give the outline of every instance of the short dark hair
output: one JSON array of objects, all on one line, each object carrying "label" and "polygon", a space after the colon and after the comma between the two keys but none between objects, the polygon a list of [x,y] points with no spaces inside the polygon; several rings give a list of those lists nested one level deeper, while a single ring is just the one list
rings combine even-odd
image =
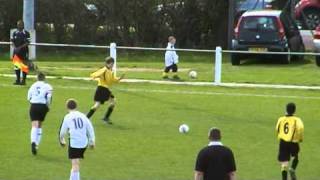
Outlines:
[{"label": "short dark hair", "polygon": [[115,62],[114,58],[110,57],[106,57],[105,60],[105,61],[107,64],[114,63]]},{"label": "short dark hair", "polygon": [[44,73],[40,72],[37,74],[37,79],[40,81],[44,81],[46,78]]},{"label": "short dark hair", "polygon": [[174,39],[177,39],[173,36],[169,36],[168,39],[169,42]]},{"label": "short dark hair", "polygon": [[211,128],[209,132],[209,139],[212,141],[220,141],[221,139],[221,132],[218,128],[214,127],[215,128]]},{"label": "short dark hair", "polygon": [[291,102],[292,103],[288,103],[286,106],[287,115],[293,115],[295,113],[296,109],[296,105],[295,104]]},{"label": "short dark hair", "polygon": [[69,110],[73,110],[77,108],[77,103],[75,99],[68,99],[66,103],[66,105]]}]

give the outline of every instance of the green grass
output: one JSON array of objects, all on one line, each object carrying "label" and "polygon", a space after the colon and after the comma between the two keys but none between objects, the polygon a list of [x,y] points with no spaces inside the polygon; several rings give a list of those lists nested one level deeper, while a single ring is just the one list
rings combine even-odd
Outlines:
[{"label": "green grass", "polygon": [[[269,180],[280,179],[280,167],[276,160],[278,143],[275,137],[274,127],[278,117],[283,115],[285,103],[292,101],[297,103],[298,115],[303,119],[305,126],[305,140],[301,146],[301,155],[297,175],[303,180],[317,180],[320,175],[318,163],[320,158],[317,154],[320,148],[318,141],[318,133],[320,129],[318,125],[320,91],[249,89],[182,86],[146,84],[120,83],[112,88],[118,102],[112,118],[115,124],[111,126],[104,125],[100,120],[108,106],[103,106],[93,117],[92,121],[96,132],[96,149],[87,151],[81,165],[81,176],[83,180],[176,180],[193,179],[193,172],[196,155],[207,143],[207,132],[209,128],[215,126],[221,128],[223,137],[223,143],[231,148],[234,152],[238,169],[237,174],[239,180]],[[57,139],[57,133],[62,119],[66,112],[64,106],[66,98],[75,97],[79,102],[79,110],[86,113],[92,104],[92,97],[96,86],[95,82],[62,80],[49,80],[54,88],[53,104],[44,124],[44,133],[38,156],[32,157],[30,150],[30,123],[28,115],[29,104],[26,99],[28,87],[12,86],[13,78],[0,77],[0,114],[2,118],[0,128],[1,145],[0,152],[0,179],[17,180],[33,180],[38,179],[53,180],[68,179],[70,170],[70,163],[67,157],[67,149],[60,148]],[[285,65],[273,63],[254,63],[250,61],[238,67],[231,66],[226,58],[223,64],[223,82],[246,82],[280,84],[319,85],[319,70],[311,60]],[[43,58],[38,60],[39,67],[49,75],[66,76],[86,76],[102,64],[97,56],[89,55],[94,60],[90,61],[83,56],[79,56],[80,62],[67,56],[64,62],[62,56],[56,60]],[[137,55],[128,55],[119,59],[120,69],[126,69],[127,77],[145,79],[161,79],[162,59],[152,54],[147,56]],[[179,63],[180,68],[187,70],[194,69],[198,70],[199,78],[192,81],[212,81],[212,64],[209,56],[201,55],[185,56],[188,61]],[[10,61],[3,58],[0,62],[0,73],[12,73],[12,66]],[[183,123],[188,124],[192,130],[187,134],[178,134],[178,126]],[[188,80],[186,71],[182,71],[181,75],[183,79]],[[145,68],[137,73],[131,69]],[[28,79],[28,86],[35,80]]]},{"label": "green grass", "polygon": [[[114,87],[113,91],[118,101],[117,107],[112,117],[115,124],[111,126],[107,126],[100,121],[106,107],[101,108],[94,116],[92,120],[96,131],[97,145],[95,150],[88,150],[81,165],[81,175],[84,180],[100,180],[104,179],[123,180],[173,180],[192,179],[195,157],[199,150],[207,144],[207,132],[210,127],[216,126],[222,129],[223,135],[223,143],[228,146],[234,151],[238,169],[237,173],[240,180],[268,180],[280,178],[279,166],[276,160],[277,150],[277,141],[275,137],[274,128],[277,118],[283,114],[285,104],[290,101],[297,102],[298,114],[304,121],[306,130],[304,142],[301,147],[301,155],[298,175],[300,179],[315,180],[319,178],[318,163],[320,158],[317,154],[320,148],[317,142],[320,128],[317,124],[319,97],[320,93],[316,91],[272,90],[177,86],[144,84],[129,84],[123,83]],[[67,157],[66,149],[60,148],[57,141],[57,133],[62,119],[66,112],[64,105],[66,99],[73,97],[79,101],[79,110],[86,113],[92,102],[92,97],[95,87],[94,82],[57,80],[49,80],[54,88],[54,100],[45,122],[43,139],[40,148],[39,153],[35,158],[31,155],[29,142],[30,124],[28,116],[29,105],[25,98],[28,87],[18,87],[10,85],[13,79],[7,78],[0,78],[1,107],[0,112],[2,118],[0,130],[2,148],[0,148],[1,159],[0,170],[0,179],[28,180],[41,179],[52,180],[67,179],[69,175],[70,163]],[[187,123],[191,129],[190,134],[178,134],[178,124]],[[255,97],[256,93],[266,97]],[[277,95],[280,97],[268,97],[268,95]],[[190,92],[195,94],[184,94]]]}]

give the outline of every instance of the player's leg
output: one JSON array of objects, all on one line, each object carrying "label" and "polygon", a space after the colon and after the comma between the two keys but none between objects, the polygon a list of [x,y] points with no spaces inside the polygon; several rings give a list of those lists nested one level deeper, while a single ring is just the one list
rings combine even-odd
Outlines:
[{"label": "player's leg", "polygon": [[38,147],[41,141],[42,135],[42,121],[39,121],[38,127],[37,130],[37,137],[36,144]]},{"label": "player's leg", "polygon": [[298,165],[299,160],[298,156],[299,150],[299,144],[297,143],[293,143],[291,147],[291,153],[293,158],[291,166],[289,170],[290,176],[291,176],[291,180],[295,180],[297,179],[296,174],[295,172]]},{"label": "player's leg", "polygon": [[111,94],[109,101],[109,106],[107,112],[106,112],[104,117],[103,120],[108,123],[111,124],[113,123],[110,121],[110,117],[114,109],[116,104],[116,100],[114,96],[112,95]]},{"label": "player's leg", "polygon": [[282,180],[287,180],[288,176],[288,167],[290,159],[289,143],[282,140],[280,140],[279,146],[278,161],[279,161],[281,166],[281,170]]},{"label": "player's leg", "polygon": [[21,73],[21,69],[20,69],[16,66],[14,66],[15,73],[16,77],[16,82],[15,80],[14,85],[20,85],[21,79],[20,77]]},{"label": "player's leg", "polygon": [[177,64],[173,64],[172,66],[173,78],[176,79],[180,79],[178,75],[178,68]]},{"label": "player's leg", "polygon": [[70,180],[80,180],[80,159],[76,158],[78,159],[71,159],[72,167],[70,175]]},{"label": "player's leg", "polygon": [[168,67],[165,67],[162,77],[164,78],[162,79],[168,79],[168,74],[171,68],[171,66],[166,66]]},{"label": "player's leg", "polygon": [[32,120],[31,125],[32,126],[30,135],[31,143],[31,151],[33,155],[36,155],[37,153],[37,147],[38,131],[38,127],[39,121],[37,120]]},{"label": "player's leg", "polygon": [[281,168],[282,180],[287,180],[288,176],[288,166],[289,162],[287,161],[283,161],[285,162],[280,162],[281,166]]},{"label": "player's leg", "polygon": [[92,106],[87,114],[87,117],[90,118],[91,118],[91,117],[100,106],[102,104],[100,102],[96,101],[94,105]]},{"label": "player's leg", "polygon": [[[24,70],[22,72],[22,80],[20,84],[23,85],[27,84],[26,83],[26,80],[28,72]],[[28,67],[28,59],[26,51],[25,54],[24,52],[21,56],[23,57],[23,64],[27,65]]]}]

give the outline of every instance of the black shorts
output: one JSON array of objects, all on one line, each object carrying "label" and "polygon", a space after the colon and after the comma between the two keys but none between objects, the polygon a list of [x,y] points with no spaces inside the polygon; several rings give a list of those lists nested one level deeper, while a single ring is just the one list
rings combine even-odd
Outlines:
[{"label": "black shorts", "polygon": [[86,148],[73,148],[69,146],[68,153],[69,159],[81,159],[79,158],[83,159],[84,157],[84,153],[86,150]]},{"label": "black shorts", "polygon": [[297,156],[299,152],[300,148],[298,143],[288,142],[281,140],[280,141],[279,146],[279,150],[278,159],[280,162],[289,161],[290,161],[291,156]]},{"label": "black shorts", "polygon": [[44,121],[46,115],[49,110],[46,104],[31,104],[30,110],[29,112],[31,121]]},{"label": "black shorts", "polygon": [[104,102],[109,100],[110,98],[114,98],[114,96],[111,91],[107,88],[106,87],[98,86],[95,93],[94,97],[94,101],[99,102],[102,104],[104,104]]}]

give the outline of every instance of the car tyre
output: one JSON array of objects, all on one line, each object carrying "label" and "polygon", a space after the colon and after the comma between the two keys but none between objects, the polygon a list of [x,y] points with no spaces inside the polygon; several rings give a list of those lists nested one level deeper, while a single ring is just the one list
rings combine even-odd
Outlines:
[{"label": "car tyre", "polygon": [[301,17],[303,17],[302,20],[304,29],[309,29],[314,30],[319,24],[320,26],[320,10],[318,9],[307,9],[303,11],[304,15]]},{"label": "car tyre", "polygon": [[316,56],[316,64],[319,68],[320,66],[320,56]]}]

